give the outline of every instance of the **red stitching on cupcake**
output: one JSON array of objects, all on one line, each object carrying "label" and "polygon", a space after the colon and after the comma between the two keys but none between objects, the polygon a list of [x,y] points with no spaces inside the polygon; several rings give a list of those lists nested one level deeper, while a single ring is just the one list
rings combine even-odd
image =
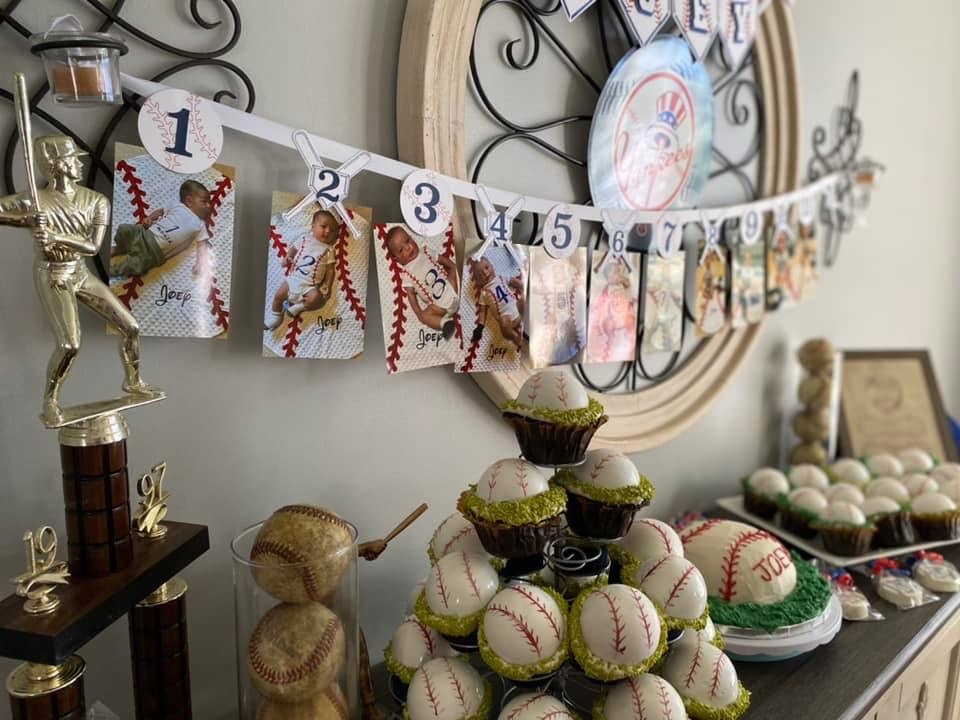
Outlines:
[{"label": "red stitching on cupcake", "polygon": [[487,609],[508,619],[516,630],[521,633],[527,644],[536,655],[540,658],[542,651],[541,642],[539,637],[536,632],[532,629],[523,617],[514,611],[502,605],[496,604],[490,604]]},{"label": "red stitching on cupcake", "polygon": [[434,716],[439,715],[440,710],[439,705],[439,701],[428,671],[424,671],[425,692],[426,692],[428,701],[430,702],[432,707]]},{"label": "red stitching on cupcake", "polygon": [[695,568],[692,564],[681,576],[674,585],[665,604],[665,607],[669,607],[686,585],[692,572],[693,572]]},{"label": "red stitching on cupcake", "polygon": [[719,653],[713,667],[712,671],[713,675],[711,684],[710,693],[711,698],[715,698],[720,684],[720,679],[723,663],[726,657],[723,653]]},{"label": "red stitching on cupcake", "polygon": [[616,653],[621,655],[626,652],[625,637],[625,628],[618,608],[613,598],[604,590],[600,590],[598,593],[606,599],[611,619],[613,623],[613,631],[614,635],[612,644],[612,648]]},{"label": "red stitching on cupcake", "polygon": [[642,577],[639,582],[642,584],[665,563],[673,556],[667,555],[660,559],[650,568],[646,571]]},{"label": "red stitching on cupcake", "polygon": [[462,552],[460,553],[465,572],[474,594],[477,599],[481,599],[480,590],[474,576],[466,554]]},{"label": "red stitching on cupcake", "polygon": [[666,550],[669,554],[673,554],[674,549],[670,537],[658,523],[644,518],[640,518],[635,520],[654,530],[660,537]]},{"label": "red stitching on cupcake", "polygon": [[510,589],[520,594],[530,602],[534,606],[536,610],[546,618],[550,625],[557,640],[562,640],[562,632],[557,621],[541,599],[536,596],[533,591],[521,586],[515,586]]},{"label": "red stitching on cupcake", "polygon": [[697,669],[700,665],[702,656],[702,646],[703,640],[699,633],[697,636],[697,644],[695,654],[689,670],[685,680],[685,687],[689,688],[695,680],[694,676]]},{"label": "red stitching on cupcake", "polygon": [[643,624],[647,643],[647,647],[654,647],[655,644],[653,640],[651,625],[647,614],[647,610],[641,600],[644,596],[639,590],[632,590],[631,595],[638,612],[638,616]]},{"label": "red stitching on cupcake", "polygon": [[628,683],[628,686],[630,690],[634,712],[637,720],[646,720],[646,712],[642,695],[640,694],[636,685],[636,678],[631,678]]},{"label": "red stitching on cupcake", "polygon": [[595,482],[603,468],[607,465],[612,458],[617,454],[613,452],[609,452],[602,457],[600,461],[596,464],[591,472],[591,481]]},{"label": "red stitching on cupcake", "polygon": [[667,690],[668,686],[666,682],[657,676],[653,676],[657,689],[664,720],[672,720],[672,709],[669,694]]},{"label": "red stitching on cupcake", "polygon": [[492,493],[497,484],[502,466],[504,461],[496,461],[490,469],[490,473],[487,480],[487,500],[492,500]]},{"label": "red stitching on cupcake", "polygon": [[463,688],[451,664],[448,660],[444,659],[444,662],[450,681],[459,700],[461,708],[466,708],[466,700]]},{"label": "red stitching on cupcake", "polygon": [[731,600],[736,593],[736,574],[743,548],[759,540],[771,538],[766,532],[758,530],[744,532],[737,536],[734,542],[728,546],[723,558],[721,567],[724,577],[719,592],[720,597],[726,601]]},{"label": "red stitching on cupcake", "polygon": [[[474,529],[472,525],[466,525],[457,532],[444,546],[442,555],[449,554],[452,550],[453,546],[460,540],[472,532],[474,532]],[[447,522],[446,520],[440,527],[440,530]]]},{"label": "red stitching on cupcake", "polygon": [[432,656],[436,654],[436,644],[432,632],[421,621],[414,619],[406,621],[414,624],[420,633],[425,647],[430,655]]},{"label": "red stitching on cupcake", "polygon": [[514,720],[516,717],[530,706],[546,695],[543,693],[537,693],[509,713],[506,720]]},{"label": "red stitching on cupcake", "polygon": [[538,373],[532,376],[530,380],[530,388],[527,394],[527,398],[530,404],[534,403],[538,395],[542,382],[542,375]]},{"label": "red stitching on cupcake", "polygon": [[444,579],[443,573],[439,564],[434,568],[437,578],[438,592],[439,592],[441,601],[442,601],[445,609],[449,609],[449,596]]}]

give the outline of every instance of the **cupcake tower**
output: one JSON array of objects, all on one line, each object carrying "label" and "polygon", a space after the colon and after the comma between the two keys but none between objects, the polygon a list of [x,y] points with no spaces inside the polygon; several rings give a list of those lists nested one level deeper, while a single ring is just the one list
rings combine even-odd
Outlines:
[{"label": "cupcake tower", "polygon": [[[635,516],[654,496],[654,487],[625,455],[609,450],[588,450],[589,441],[607,416],[567,369],[550,369],[535,374],[524,384],[517,399],[504,404],[504,417],[515,430],[523,457],[498,460],[460,495],[456,511],[440,524],[427,547],[432,569],[385,652],[392,689],[409,720],[479,720],[498,713],[505,720],[539,720],[546,716],[578,717],[561,699],[567,679],[573,675],[596,684],[596,705],[578,708],[581,713],[614,720],[650,718],[737,718],[747,707],[749,695],[741,686],[708,614],[707,585],[701,572],[685,557],[679,536],[664,522]],[[491,680],[505,689],[500,711],[491,708]],[[475,670],[477,654],[488,672]]]}]

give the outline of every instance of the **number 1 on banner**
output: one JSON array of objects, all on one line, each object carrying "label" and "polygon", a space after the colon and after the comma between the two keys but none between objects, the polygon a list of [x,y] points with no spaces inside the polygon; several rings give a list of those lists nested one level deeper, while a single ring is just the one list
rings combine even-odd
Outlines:
[{"label": "number 1 on banner", "polygon": [[404,221],[415,233],[425,237],[434,237],[443,233],[450,224],[454,205],[453,197],[442,177],[429,170],[422,169],[411,172],[403,181],[400,198],[401,211]]},{"label": "number 1 on banner", "polygon": [[569,205],[560,204],[553,207],[545,217],[543,235],[543,241],[546,252],[555,259],[562,259],[571,256],[579,246],[581,223]]},{"label": "number 1 on banner", "polygon": [[223,147],[223,133],[222,124],[213,103],[193,94],[174,88],[169,88],[153,94],[144,101],[137,122],[141,143],[151,157],[168,170],[184,174],[197,174],[211,167],[218,159]]},{"label": "number 1 on banner", "polygon": [[176,120],[176,127],[175,138],[173,147],[167,147],[164,151],[190,158],[194,155],[186,149],[187,134],[190,112],[186,107],[176,112],[170,112],[166,115]]}]

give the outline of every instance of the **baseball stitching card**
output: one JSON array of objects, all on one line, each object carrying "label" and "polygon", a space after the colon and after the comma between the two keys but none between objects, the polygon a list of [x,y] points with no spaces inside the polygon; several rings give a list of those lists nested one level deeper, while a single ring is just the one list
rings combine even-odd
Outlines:
[{"label": "baseball stitching card", "polygon": [[523,247],[512,247],[518,258],[505,246],[490,246],[481,258],[468,257],[464,266],[460,305],[461,320],[464,334],[464,349],[455,367],[457,373],[513,370],[520,367],[524,335],[524,321],[526,298],[527,259]]},{"label": "baseball stitching card", "polygon": [[115,170],[109,270],[111,289],[137,318],[143,335],[173,337],[226,338],[228,334],[233,254],[236,172],[233,167],[217,164],[199,173],[186,175],[163,168],[139,146],[116,143]]},{"label": "baseball stitching card", "polygon": [[590,286],[589,321],[586,354],[586,363],[631,362],[635,359],[640,285],[640,257],[638,253],[627,253],[619,258],[607,258],[607,253],[595,253]]},{"label": "baseball stitching card", "polygon": [[696,334],[702,338],[717,333],[724,327],[726,316],[726,264],[722,249],[711,248],[704,251],[695,273],[695,291],[694,311]]},{"label": "baseball stitching card", "polygon": [[349,205],[345,206],[360,234],[356,238],[334,212],[323,210],[315,203],[286,220],[282,213],[295,206],[301,199],[297,194],[274,192],[272,204],[264,316],[263,353],[266,357],[327,359],[353,359],[363,352],[372,218],[372,209]]},{"label": "baseball stitching card", "polygon": [[460,296],[460,282],[456,264],[455,239],[452,226],[448,226],[445,233],[430,238],[416,234],[404,223],[375,224],[375,246],[382,322],[388,373],[395,373],[448,364],[456,361],[462,351],[463,337],[459,314]]},{"label": "baseball stitching card", "polygon": [[532,366],[536,368],[580,362],[586,342],[586,285],[587,251],[585,247],[578,248],[570,255],[562,259],[552,258],[544,246],[529,247],[530,278],[529,301],[529,352]]},{"label": "baseball stitching card", "polygon": [[795,233],[789,225],[768,226],[766,244],[767,249],[766,294],[766,303],[768,311],[793,307],[800,299],[801,293],[800,266]]},{"label": "baseball stitching card", "polygon": [[676,352],[681,349],[684,317],[683,308],[685,255],[685,251],[678,251],[668,257],[664,258],[655,253],[648,253],[646,261],[646,277],[644,297],[644,326],[642,350],[648,353],[659,353]]}]

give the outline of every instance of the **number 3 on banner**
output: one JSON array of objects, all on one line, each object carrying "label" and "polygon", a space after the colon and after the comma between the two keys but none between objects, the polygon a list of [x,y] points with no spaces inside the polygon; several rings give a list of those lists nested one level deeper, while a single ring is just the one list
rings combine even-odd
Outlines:
[{"label": "number 3 on banner", "polygon": [[546,252],[555,259],[562,259],[571,256],[579,245],[581,225],[579,218],[569,205],[559,204],[552,208],[545,217],[543,235],[543,241]]},{"label": "number 3 on banner", "polygon": [[453,208],[453,197],[443,178],[428,170],[417,170],[406,176],[402,184],[400,199],[401,211],[404,221],[413,232],[424,237],[433,237],[442,234],[450,224]]},{"label": "number 3 on banner", "polygon": [[166,169],[183,174],[197,174],[211,167],[218,159],[223,147],[223,131],[219,116],[212,102],[178,89],[171,88],[157,92],[145,100],[138,116],[138,129],[141,142],[151,157]]}]

